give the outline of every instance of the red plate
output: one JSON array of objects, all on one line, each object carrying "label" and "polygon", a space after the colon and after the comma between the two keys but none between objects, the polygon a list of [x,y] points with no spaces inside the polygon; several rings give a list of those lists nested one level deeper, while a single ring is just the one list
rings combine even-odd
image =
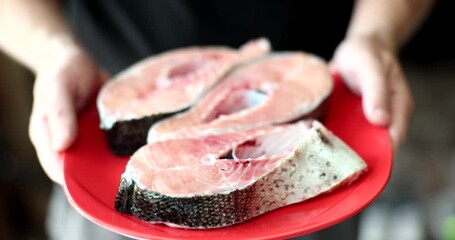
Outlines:
[{"label": "red plate", "polygon": [[303,202],[278,209],[241,224],[219,229],[207,230],[193,230],[173,228],[163,225],[149,224],[129,215],[121,214],[114,209],[114,201],[120,178],[128,159],[115,156],[108,150],[104,134],[99,128],[99,118],[94,104],[80,119],[79,126],[80,130],[78,140],[72,148],[63,154],[64,164],[65,191],[68,199],[74,208],[84,216],[100,226],[121,234],[136,238],[173,239],[262,239],[287,238],[305,234],[326,228],[347,219],[356,214],[369,205],[383,190],[391,174],[392,162],[392,151],[388,134],[386,129],[372,126],[365,120],[361,107],[361,102],[359,98],[348,91],[338,78],[335,82],[335,89],[329,100],[329,109],[325,125],[348,144],[367,162],[369,171],[350,186],[340,188],[332,193]]}]

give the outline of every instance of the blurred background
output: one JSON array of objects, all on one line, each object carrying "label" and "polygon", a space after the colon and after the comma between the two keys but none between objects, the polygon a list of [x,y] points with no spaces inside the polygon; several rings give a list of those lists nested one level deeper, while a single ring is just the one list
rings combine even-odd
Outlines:
[{"label": "blurred background", "polygon": [[[404,239],[455,239],[455,94],[455,38],[451,32],[455,23],[452,4],[449,0],[438,1],[431,15],[420,30],[401,52],[401,59],[415,98],[416,106],[411,122],[407,141],[395,157],[393,173],[387,188],[373,204],[365,210],[360,219],[359,240]],[[28,120],[31,108],[33,75],[10,59],[0,53],[0,239],[47,239],[44,229],[44,222],[51,183],[44,174],[36,159],[35,153],[28,137]]]}]

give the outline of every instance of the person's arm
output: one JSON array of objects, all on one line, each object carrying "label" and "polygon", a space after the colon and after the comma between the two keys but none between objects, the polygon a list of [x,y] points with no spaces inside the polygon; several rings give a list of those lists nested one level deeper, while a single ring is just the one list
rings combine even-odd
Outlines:
[{"label": "person's arm", "polygon": [[77,110],[81,109],[97,88],[103,75],[91,58],[78,43],[70,28],[66,22],[59,2],[55,0],[0,0],[0,48],[12,57],[32,70],[36,75],[36,80],[34,86],[34,98],[29,131],[31,140],[34,145],[41,164],[47,175],[55,182],[62,183],[62,163],[58,156],[59,152],[68,148],[75,140],[77,133]]},{"label": "person's arm", "polygon": [[77,48],[78,46],[72,33],[65,21],[58,1],[54,0],[35,0],[31,1],[23,0],[0,0],[0,45],[1,49],[36,73],[41,65],[45,64],[46,60],[50,59],[50,55],[62,48],[72,47]]},{"label": "person's arm", "polygon": [[398,51],[402,44],[404,44],[420,25],[430,10],[434,0],[357,0],[347,33],[347,38],[352,38],[363,37],[370,38],[381,43],[386,47],[394,51]]},{"label": "person's arm", "polygon": [[331,62],[331,67],[334,72],[341,75],[350,89],[362,96],[363,109],[366,117],[372,124],[386,126],[387,125],[393,146],[396,149],[406,136],[409,118],[413,107],[413,101],[411,93],[397,56],[399,49],[409,38],[422,22],[432,6],[433,0],[357,0],[349,27],[345,38],[338,47]]}]

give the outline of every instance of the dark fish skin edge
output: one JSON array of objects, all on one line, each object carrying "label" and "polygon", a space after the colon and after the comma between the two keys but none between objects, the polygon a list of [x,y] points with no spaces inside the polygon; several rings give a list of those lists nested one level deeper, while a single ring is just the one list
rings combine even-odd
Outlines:
[{"label": "dark fish skin edge", "polygon": [[120,156],[132,155],[135,151],[141,147],[146,144],[147,138],[147,133],[150,127],[157,122],[161,120],[169,117],[177,113],[183,112],[188,109],[186,109],[176,112],[159,114],[146,117],[140,119],[136,119],[125,121],[120,121],[115,123],[112,128],[108,129],[103,129],[107,138],[107,142],[110,149],[115,155]]},{"label": "dark fish skin edge", "polygon": [[255,186],[254,184],[244,189],[234,191],[228,194],[217,194],[205,196],[181,197],[176,198],[167,196],[151,191],[138,188],[134,182],[129,182],[122,177],[119,190],[116,197],[115,208],[120,212],[130,214],[143,220],[149,222],[166,222],[190,228],[214,228],[226,226],[242,222],[253,217],[254,213],[250,209],[254,203],[255,191]]},{"label": "dark fish skin edge", "polygon": [[[337,161],[353,157],[356,153],[325,129],[317,128],[310,131],[308,135],[295,151],[278,167],[244,188],[237,189],[231,192],[192,196],[168,196],[143,188],[131,179],[122,176],[115,201],[115,209],[120,212],[132,215],[147,222],[154,223],[162,223],[182,228],[205,229],[224,227],[240,223],[275,209],[329,192],[341,186],[347,185],[359,177],[361,173],[366,171],[366,165],[362,166],[361,159],[356,163],[351,162],[357,170],[352,169],[350,173],[331,168],[331,160]],[[320,182],[316,184],[303,180],[304,176],[310,176],[319,178]],[[308,169],[308,164],[317,167]],[[329,152],[320,156],[321,151]]]}]

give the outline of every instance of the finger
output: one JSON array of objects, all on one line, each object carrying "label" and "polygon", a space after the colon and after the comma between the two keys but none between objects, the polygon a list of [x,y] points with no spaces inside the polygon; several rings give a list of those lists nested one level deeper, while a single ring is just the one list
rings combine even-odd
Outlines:
[{"label": "finger", "polygon": [[102,70],[97,70],[94,74],[94,76],[90,76],[84,79],[86,80],[90,80],[85,83],[86,84],[79,82],[79,86],[78,91],[76,91],[74,95],[73,102],[74,107],[76,110],[75,112],[77,113],[84,109],[84,108],[91,99],[92,101],[95,96],[96,98],[96,94],[94,95],[102,86],[105,82],[107,82],[109,78],[109,74],[106,71]]},{"label": "finger", "polygon": [[394,77],[392,89],[393,93],[392,98],[392,107],[391,109],[392,113],[392,117],[391,122],[389,126],[389,132],[392,143],[394,150],[397,150],[400,144],[404,142],[406,134],[407,134],[409,119],[413,109],[413,104],[414,106],[412,95],[403,73],[401,69],[397,67],[393,72]]},{"label": "finger", "polygon": [[46,117],[39,104],[35,102],[32,111],[30,119],[30,123],[29,130],[30,138],[36,150],[37,156],[41,166],[48,177],[53,181],[59,184],[63,184],[63,164],[62,160],[58,157],[58,153],[52,149],[50,142],[49,133],[49,129],[47,125]]},{"label": "finger", "polygon": [[359,80],[354,71],[351,70],[352,66],[343,61],[344,58],[339,56],[336,54],[334,58],[330,61],[329,66],[329,70],[333,76],[340,76],[343,81],[352,92],[358,95],[360,95],[359,84]]},{"label": "finger", "polygon": [[57,83],[52,86],[49,86],[49,89],[46,93],[46,99],[44,102],[44,107],[46,110],[46,114],[48,122],[49,136],[52,148],[56,151],[61,151],[67,149],[75,141],[77,133],[77,118],[71,89],[68,89],[72,86],[65,86],[61,83]]},{"label": "finger", "polygon": [[383,66],[381,62],[371,59],[366,59],[363,66],[359,69],[358,75],[360,84],[360,89],[362,97],[362,104],[365,115],[369,122],[376,125],[388,125],[390,122],[390,106],[389,95],[390,91],[389,80],[387,72],[387,66]]},{"label": "finger", "polygon": [[331,60],[333,61],[330,61],[328,67],[329,67],[329,71],[330,71],[332,75],[339,75],[340,73],[339,68],[340,68],[336,61],[335,60]]},{"label": "finger", "polygon": [[109,73],[108,72],[104,70],[100,70],[98,74],[98,78],[100,85],[105,84],[103,83],[107,82],[110,77]]}]

